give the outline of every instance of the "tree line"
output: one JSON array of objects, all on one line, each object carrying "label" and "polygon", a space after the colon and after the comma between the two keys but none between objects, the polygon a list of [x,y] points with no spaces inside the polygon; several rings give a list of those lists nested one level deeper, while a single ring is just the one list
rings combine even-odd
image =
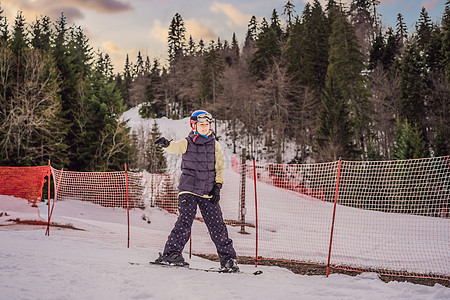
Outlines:
[{"label": "tree line", "polygon": [[46,165],[50,159],[53,166],[85,171],[98,170],[121,170],[133,151],[133,143],[125,123],[118,121],[125,108],[119,76],[114,76],[110,57],[99,52],[94,53],[83,30],[77,25],[68,27],[64,13],[54,23],[46,16],[38,18],[30,24],[26,23],[21,11],[18,12],[11,30],[0,7],[0,165],[19,166]]},{"label": "tree line", "polygon": [[450,69],[449,33],[450,3],[446,1],[444,14],[439,24],[432,22],[425,8],[421,10],[414,32],[408,33],[402,14],[398,13],[395,27],[383,26],[377,12],[378,0],[353,0],[348,8],[333,0],[329,0],[323,8],[318,0],[306,5],[300,15],[296,14],[294,5],[287,1],[280,16],[275,8],[269,20],[263,18],[259,24],[254,16],[249,21],[247,34],[241,47],[234,34],[230,42],[221,39],[195,42],[191,36],[187,38],[182,16],[176,13],[170,24],[168,43],[169,64],[167,69],[160,66],[156,60],[152,66],[138,55],[137,63],[131,66],[128,60],[125,69],[125,80],[129,85],[128,106],[141,105],[141,114],[146,117],[161,117],[182,118],[198,107],[209,109],[218,120],[228,120],[227,132],[217,132],[246,145],[251,156],[261,157],[277,162],[285,162],[284,154],[289,141],[294,142],[297,155],[291,162],[304,162],[311,158],[315,161],[330,161],[339,159],[364,160],[407,159],[450,154],[450,102],[449,89]]},{"label": "tree line", "polygon": [[155,118],[165,116],[176,119],[188,116],[194,109],[208,109],[217,120],[226,120],[227,130],[216,133],[219,139],[226,136],[233,142],[233,150],[237,151],[237,145],[245,145],[251,156],[275,162],[286,162],[285,151],[294,144],[296,155],[292,163],[312,161],[404,159],[446,155],[450,154],[450,69],[450,1],[446,1],[444,14],[439,24],[432,22],[426,10],[422,9],[414,31],[410,34],[399,12],[395,28],[383,26],[377,12],[378,0],[353,0],[347,8],[334,0],[328,0],[324,7],[316,0],[297,14],[292,1],[286,1],[281,15],[274,9],[270,19],[263,18],[259,23],[254,15],[249,21],[245,40],[240,43],[234,33],[231,40],[194,41],[192,36],[187,37],[182,15],[176,13],[169,26],[167,63],[138,54],[134,63],[127,55],[123,72],[115,75],[109,55],[98,52],[94,53],[81,28],[77,26],[68,27],[63,13],[54,23],[45,16],[27,25],[21,13],[17,14],[12,31],[0,10],[0,146],[1,150],[0,163],[4,165],[29,165],[44,164],[50,158],[54,164],[74,170],[118,170],[128,161],[134,168],[157,172],[166,167],[160,150],[153,148],[151,141],[159,135],[156,123],[151,132],[130,133],[119,117],[125,109],[139,105],[141,116]]}]

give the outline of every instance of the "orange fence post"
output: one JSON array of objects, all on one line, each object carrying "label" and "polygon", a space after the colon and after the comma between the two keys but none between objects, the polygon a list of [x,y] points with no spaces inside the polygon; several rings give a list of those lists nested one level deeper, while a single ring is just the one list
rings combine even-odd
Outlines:
[{"label": "orange fence post", "polygon": [[255,203],[255,245],[255,267],[257,267],[258,259],[258,213],[257,206],[257,193],[256,174],[256,170],[255,161],[253,158],[253,167],[254,183]]},{"label": "orange fence post", "polygon": [[47,233],[48,231],[48,230],[50,222],[50,204],[51,194],[50,196],[51,187],[50,180],[51,182],[51,177],[52,171],[51,173],[51,168],[50,159],[48,162],[49,171],[48,174],[48,200],[47,204],[48,210],[48,214]]},{"label": "orange fence post", "polygon": [[55,186],[54,199],[50,213],[48,217],[48,221],[46,233],[45,235],[49,236],[49,230],[50,226],[51,218],[54,208],[55,202],[56,202],[58,193],[59,185],[62,179],[64,172],[62,168],[61,170],[61,174],[58,183],[55,182]]},{"label": "orange fence post", "polygon": [[127,243],[127,248],[129,248],[130,244],[130,224],[129,207],[129,203],[128,186],[128,182],[127,169],[127,165],[125,162],[125,177],[126,191],[127,209],[127,228],[128,232]]},{"label": "orange fence post", "polygon": [[340,173],[341,167],[341,158],[339,158],[338,172],[337,176],[336,187],[334,203],[333,215],[332,220],[331,232],[330,237],[330,241],[328,258],[327,267],[326,277],[328,277],[329,273],[330,262],[331,254],[332,243],[334,227],[335,217],[337,201],[338,192],[339,184]]}]

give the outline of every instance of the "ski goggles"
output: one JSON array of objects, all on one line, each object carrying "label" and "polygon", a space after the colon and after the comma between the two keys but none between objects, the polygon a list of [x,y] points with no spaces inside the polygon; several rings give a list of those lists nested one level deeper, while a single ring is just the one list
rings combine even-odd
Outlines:
[{"label": "ski goggles", "polygon": [[198,115],[197,114],[196,118],[198,122],[207,122],[211,123],[212,121],[212,115],[208,113],[202,113]]}]

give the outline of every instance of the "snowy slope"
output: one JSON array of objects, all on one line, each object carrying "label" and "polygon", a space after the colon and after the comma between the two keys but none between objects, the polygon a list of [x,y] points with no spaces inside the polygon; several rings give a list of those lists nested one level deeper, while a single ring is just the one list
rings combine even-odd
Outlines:
[{"label": "snowy slope", "polygon": [[[0,299],[226,299],[450,299],[450,289],[439,285],[433,287],[397,282],[383,283],[376,274],[364,273],[355,277],[334,274],[329,277],[296,275],[287,270],[276,267],[258,266],[264,273],[259,276],[244,274],[219,274],[177,269],[171,269],[147,265],[148,261],[155,259],[175,221],[176,216],[155,208],[130,211],[130,219],[133,235],[130,249],[126,248],[123,240],[124,232],[124,210],[119,208],[107,208],[84,202],[80,208],[79,201],[66,200],[58,202],[55,208],[53,221],[64,224],[69,223],[86,231],[53,228],[49,237],[44,235],[45,229],[32,230],[35,226],[12,225],[8,219],[47,219],[47,206],[42,202],[37,209],[26,206],[26,200],[0,195],[0,213],[5,212],[0,219]],[[296,248],[289,255],[293,258],[299,256],[313,261],[326,255],[328,241],[316,238],[329,230],[329,218],[310,213],[317,210],[330,214],[332,208],[330,203],[323,203],[306,196],[299,197],[296,193],[283,191],[283,197],[277,197],[282,191],[272,186],[261,183],[258,190],[259,196],[260,255],[265,256],[264,249],[274,249],[287,243],[286,248]],[[371,258],[382,257],[385,252],[401,246],[395,244],[395,235],[406,235],[409,227],[421,222],[434,222],[431,227],[438,228],[448,226],[447,220],[437,220],[415,216],[400,217],[395,214],[386,214],[343,207],[337,209],[346,217],[356,220],[355,229],[344,237],[351,251],[344,254],[365,259],[364,252]],[[157,119],[163,136],[176,140],[184,138],[189,132],[188,119],[177,120]],[[141,120],[135,107],[124,114],[133,130],[140,128],[151,129],[154,120]],[[211,246],[204,224],[195,220],[192,231],[196,233],[195,244],[205,248]],[[391,222],[390,217],[404,224],[394,231],[381,227],[374,232],[375,238],[367,237],[363,232],[372,226],[370,220],[382,224]],[[248,243],[234,229],[229,232],[240,254],[253,253],[253,242]],[[223,198],[222,206],[225,218],[236,219],[237,210],[234,204]],[[217,267],[217,263],[193,256],[188,262],[195,267]],[[180,156],[168,154],[169,172],[179,171]],[[248,192],[247,221],[254,222],[253,192]],[[221,143],[224,149],[227,168],[231,162],[232,151],[225,139]],[[336,236],[349,231],[346,224],[337,220]],[[364,244],[368,248],[362,249],[355,246],[362,237],[368,239]],[[255,266],[241,265],[241,269],[248,272],[255,270]],[[236,174],[229,170],[228,177],[229,181],[237,181]],[[391,263],[405,264],[401,257],[393,257]],[[429,258],[417,257],[413,262],[414,266]],[[334,257],[341,257],[338,244],[334,250]],[[230,185],[225,185],[223,193],[231,194]],[[150,225],[143,218],[143,214],[152,221]],[[377,266],[378,261],[371,259],[370,264]],[[421,247],[427,247],[427,243],[416,243]],[[130,266],[129,261],[142,263]],[[446,257],[433,258],[441,262]],[[417,249],[417,253],[424,253],[423,249]],[[274,204],[278,213],[274,215]],[[426,237],[427,233],[423,232],[421,236]],[[289,236],[297,239],[285,239]],[[250,179],[246,185],[251,186]]]},{"label": "snowy slope", "polygon": [[[116,243],[92,238],[57,235],[44,236],[45,229],[31,230],[29,226],[16,226],[14,231],[1,231],[9,228],[0,225],[0,299],[187,299],[384,299],[450,299],[450,289],[438,284],[432,287],[398,282],[383,283],[376,274],[364,273],[355,277],[333,273],[328,279],[323,276],[302,276],[278,267],[257,266],[265,272],[258,276],[247,274],[221,274],[169,268],[148,265],[147,261],[155,259],[155,254],[161,249],[149,246],[131,246],[128,250],[122,242]],[[217,263],[205,260],[195,256],[191,259],[187,259],[192,266],[208,268],[217,267]],[[16,211],[10,204],[8,211],[16,217],[28,216],[27,212]],[[99,220],[93,226],[104,227],[105,232],[112,230],[108,222]],[[240,265],[242,271],[253,272],[256,267],[249,265]],[[132,213],[132,224],[138,224],[140,216]],[[16,200],[8,196],[0,196],[1,202]],[[43,216],[47,207],[41,204],[39,207]],[[141,265],[130,265],[129,262],[139,262]],[[162,213],[159,218],[165,218]],[[80,216],[74,216],[74,220]]]},{"label": "snowy slope", "polygon": [[[134,133],[143,129],[146,132],[150,132],[154,122],[158,124],[161,134],[168,139],[179,140],[184,138],[188,135],[190,130],[189,123],[189,118],[185,118],[180,120],[172,120],[165,117],[157,119],[143,119],[139,114],[139,106],[136,106],[125,112],[122,116],[122,120],[128,120],[128,125]],[[232,142],[228,135],[227,123],[222,121],[217,121],[217,124],[213,122],[213,128],[215,131],[223,150],[225,158],[225,166],[229,167],[231,163],[231,157],[235,156],[233,149]],[[168,172],[171,173],[177,172],[180,168],[181,160],[180,156],[165,153],[168,161]],[[295,145],[287,141],[285,146],[286,148],[282,158],[287,162],[293,159],[295,155]],[[241,155],[241,147],[249,147],[244,145],[245,139],[242,135],[237,142],[237,154]],[[259,155],[264,155],[264,151],[262,151]]]}]

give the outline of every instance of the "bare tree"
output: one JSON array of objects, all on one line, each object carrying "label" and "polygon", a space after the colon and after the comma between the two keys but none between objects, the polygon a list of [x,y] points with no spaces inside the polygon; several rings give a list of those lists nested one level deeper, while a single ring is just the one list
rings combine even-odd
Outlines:
[{"label": "bare tree", "polygon": [[390,146],[394,140],[396,119],[399,110],[401,94],[400,81],[398,75],[395,73],[390,73],[384,69],[382,65],[378,64],[369,77],[369,87],[371,94],[370,100],[373,104],[374,108],[374,121],[373,128],[375,141],[379,149],[385,158],[388,158],[390,154]]},{"label": "bare tree", "polygon": [[266,112],[266,118],[267,122],[266,126],[266,146],[275,148],[275,154],[276,162],[281,163],[282,161],[282,153],[284,149],[284,138],[285,130],[288,124],[289,110],[290,102],[289,102],[291,87],[291,79],[288,74],[287,68],[282,66],[279,60],[274,60],[272,65],[269,69],[264,80],[260,81],[260,85],[257,92],[263,103],[264,109]]},{"label": "bare tree", "polygon": [[[3,117],[0,125],[2,137],[0,144],[3,160],[9,160],[13,157],[22,162],[29,162],[44,161],[44,156],[48,157],[55,148],[59,148],[62,144],[63,135],[62,128],[58,122],[58,115],[61,110],[58,95],[58,82],[57,73],[51,58],[37,50],[27,49],[22,52],[23,66],[23,82],[17,83],[18,89],[12,89],[12,94],[8,102],[2,99],[2,104],[7,104],[1,108]],[[6,50],[2,50],[2,54],[6,55]],[[0,65],[5,66],[3,60]]]},{"label": "bare tree", "polygon": [[450,147],[450,117],[449,113],[450,109],[450,91],[448,83],[446,80],[444,71],[435,71],[430,71],[429,76],[431,87],[428,97],[427,106],[427,115],[429,116],[427,119],[427,137],[432,141],[436,136],[438,129],[440,123],[445,131],[446,129],[447,143]]},{"label": "bare tree", "polygon": [[[305,160],[308,156],[313,144],[313,138],[315,134],[317,124],[317,113],[320,101],[316,95],[316,92],[311,87],[306,86],[304,87],[300,87],[292,92],[295,100],[292,106],[292,117],[290,117],[291,123],[297,143],[297,158]],[[300,152],[300,158],[298,152]]]}]

